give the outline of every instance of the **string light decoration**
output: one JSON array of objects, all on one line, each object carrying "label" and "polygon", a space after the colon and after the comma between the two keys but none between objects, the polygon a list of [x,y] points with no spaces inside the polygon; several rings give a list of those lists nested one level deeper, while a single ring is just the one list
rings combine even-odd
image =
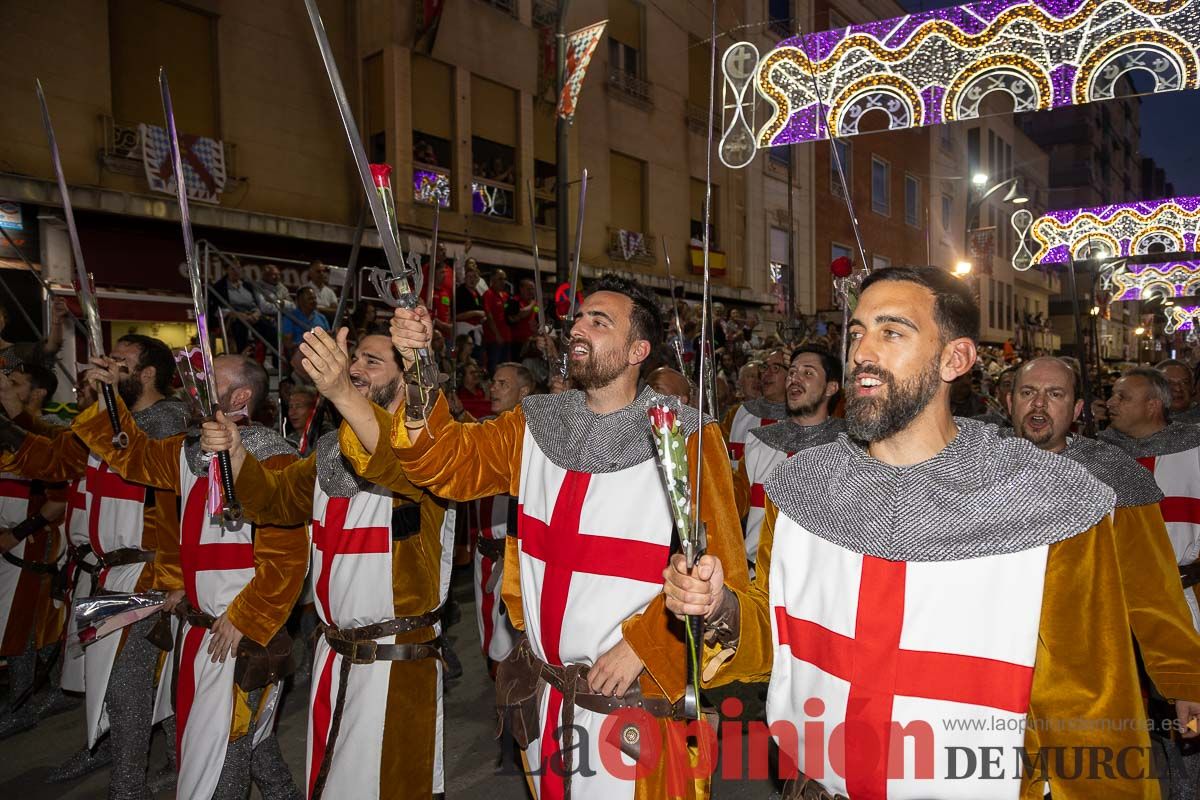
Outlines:
[{"label": "string light decoration", "polygon": [[1114,301],[1155,300],[1163,301],[1200,295],[1200,261],[1173,261],[1161,264],[1119,265],[1114,269],[1101,271],[1102,288],[1109,293]]},{"label": "string light decoration", "polygon": [[1163,334],[1172,335],[1179,331],[1194,331],[1195,323],[1200,317],[1200,306],[1183,307],[1179,306],[1173,306],[1167,310]]},{"label": "string light decoration", "polygon": [[1200,3],[1163,0],[986,0],[786,39],[762,57],[754,84],[772,110],[756,138],[757,147],[771,147],[829,138],[827,125],[833,124],[840,137],[854,136],[867,112],[882,111],[891,131],[979,117],[986,96],[998,91],[1011,98],[1014,112],[1042,110],[1112,98],[1123,90],[1121,80],[1134,70],[1149,76],[1155,93],[1196,88],[1200,83]]},{"label": "string light decoration", "polygon": [[1076,209],[1050,211],[1035,220],[1027,231],[1034,264],[1052,264],[1092,258],[1099,259],[1146,255],[1158,252],[1178,253],[1195,251],[1200,230],[1200,196],[1190,196]]}]

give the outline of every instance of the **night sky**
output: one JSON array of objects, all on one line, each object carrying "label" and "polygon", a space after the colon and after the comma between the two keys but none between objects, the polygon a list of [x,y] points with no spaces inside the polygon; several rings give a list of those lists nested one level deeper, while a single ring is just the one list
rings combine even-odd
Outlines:
[{"label": "night sky", "polygon": [[[1159,165],[1165,169],[1168,179],[1173,183],[1177,195],[1200,195],[1200,152],[1189,143],[1200,124],[1200,91],[1187,91],[1142,96],[1141,113],[1141,151],[1143,156],[1153,157]],[[900,4],[912,12],[961,4],[961,0],[900,0]]]}]

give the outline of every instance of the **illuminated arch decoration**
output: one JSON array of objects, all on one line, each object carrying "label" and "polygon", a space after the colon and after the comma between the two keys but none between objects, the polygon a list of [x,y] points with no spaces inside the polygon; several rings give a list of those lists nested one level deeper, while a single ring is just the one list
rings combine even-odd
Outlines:
[{"label": "illuminated arch decoration", "polygon": [[1030,229],[1032,261],[1037,264],[1065,263],[1074,258],[1087,257],[1089,243],[1108,248],[1105,257],[1120,257],[1154,252],[1151,245],[1175,243],[1174,249],[1165,252],[1192,252],[1198,250],[1197,235],[1200,231],[1200,195],[1086,208],[1051,211],[1035,220]]},{"label": "illuminated arch decoration", "polygon": [[1188,297],[1200,295],[1200,261],[1174,261],[1160,264],[1124,265],[1112,271],[1110,290],[1113,301],[1143,300],[1155,297],[1159,299]]},{"label": "illuminated arch decoration", "polygon": [[1200,3],[1159,0],[984,0],[974,3],[788,38],[762,56],[754,83],[771,110],[757,137],[757,147],[769,147],[828,138],[827,122],[834,119],[838,136],[852,136],[858,132],[853,108],[885,108],[891,128],[918,127],[980,116],[983,99],[993,92],[1007,93],[1018,111],[1044,110],[1113,97],[1123,76],[1141,70],[1152,76],[1155,92],[1191,89],[1200,86]]},{"label": "illuminated arch decoration", "polygon": [[1175,306],[1167,309],[1164,331],[1165,335],[1172,335],[1178,331],[1189,331],[1193,329],[1196,321],[1200,318],[1200,306],[1193,306],[1187,307]]}]

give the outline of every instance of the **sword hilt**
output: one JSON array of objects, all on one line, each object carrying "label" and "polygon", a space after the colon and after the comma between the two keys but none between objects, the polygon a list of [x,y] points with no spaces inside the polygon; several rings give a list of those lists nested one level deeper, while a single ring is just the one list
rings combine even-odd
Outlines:
[{"label": "sword hilt", "polygon": [[112,384],[101,383],[101,391],[105,401],[107,413],[113,433],[112,444],[117,450],[128,448],[129,440],[128,434],[122,430],[116,405],[115,392]]},{"label": "sword hilt", "polygon": [[231,524],[239,522],[243,516],[243,510],[236,497],[234,485],[235,484],[229,451],[220,451],[215,454],[219,473],[219,477],[224,498],[223,509],[223,517],[225,522]]}]

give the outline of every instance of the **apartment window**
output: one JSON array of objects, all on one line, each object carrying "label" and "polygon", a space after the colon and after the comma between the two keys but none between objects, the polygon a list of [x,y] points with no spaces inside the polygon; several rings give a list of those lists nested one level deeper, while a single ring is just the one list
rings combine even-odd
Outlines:
[{"label": "apartment window", "polygon": [[556,200],[554,192],[557,175],[556,126],[556,119],[554,107],[547,104],[535,103],[533,116],[534,128],[534,177],[533,182],[536,224],[551,227],[556,226]]},{"label": "apartment window", "polygon": [[646,232],[645,201],[646,166],[644,161],[613,151],[610,154],[610,217],[612,226],[617,229],[635,232]]},{"label": "apartment window", "polygon": [[[436,197],[443,208],[450,206],[452,181],[451,170],[453,155],[453,95],[451,66],[414,53],[411,62],[411,86],[412,108],[420,110],[412,133],[413,149],[413,188],[415,201],[432,204]],[[378,64],[378,75],[372,78],[373,66],[364,62],[364,95],[366,99],[365,128],[369,131],[378,127],[385,131],[382,70],[382,56],[376,55],[367,60]],[[369,137],[371,158],[385,160],[378,152],[386,152],[386,132],[382,138]]]},{"label": "apartment window", "polygon": [[890,202],[890,166],[887,161],[877,156],[872,156],[871,169],[871,203],[873,212],[886,216],[890,214],[891,209]]},{"label": "apartment window", "polygon": [[643,39],[643,7],[632,0],[609,0],[609,20],[605,31],[609,39],[609,56],[610,68],[635,77],[642,77],[640,53]]},{"label": "apartment window", "polygon": [[768,8],[769,26],[772,31],[785,36],[792,35],[792,19],[791,0],[768,0]]},{"label": "apartment window", "polygon": [[161,94],[154,78],[160,67],[165,67],[171,80],[173,106],[179,132],[221,139],[218,87],[216,16],[165,0],[109,0],[109,46],[113,118],[119,122],[163,125]]},{"label": "apartment window", "polygon": [[[705,181],[692,178],[690,182],[690,240],[693,245],[699,246],[703,245],[704,229],[704,206],[706,190]],[[709,216],[710,234],[710,248],[719,249],[718,223],[718,187],[714,184],[712,188],[711,212]]]},{"label": "apartment window", "polygon": [[905,175],[905,218],[906,224],[912,227],[921,227],[920,216],[920,180],[912,175]]},{"label": "apartment window", "polygon": [[874,270],[885,269],[891,266],[891,259],[883,256],[872,254],[872,266]]},{"label": "apartment window", "polygon": [[473,214],[515,221],[516,148],[517,140],[517,94],[515,90],[473,75],[471,81],[472,159],[473,194],[472,209]]},{"label": "apartment window", "polygon": [[773,264],[786,266],[790,264],[789,253],[789,231],[783,228],[771,227],[769,235],[770,256],[770,260]]},{"label": "apartment window", "polygon": [[842,184],[838,172],[838,161],[839,159],[844,173],[846,185],[852,187],[852,153],[851,144],[843,139],[832,142],[832,147],[836,149],[837,161],[832,152],[830,158],[831,192],[838,197],[843,197]]},{"label": "apartment window", "polygon": [[948,233],[951,229],[953,202],[953,196],[946,194],[942,194],[941,199],[941,217],[943,230]]}]

